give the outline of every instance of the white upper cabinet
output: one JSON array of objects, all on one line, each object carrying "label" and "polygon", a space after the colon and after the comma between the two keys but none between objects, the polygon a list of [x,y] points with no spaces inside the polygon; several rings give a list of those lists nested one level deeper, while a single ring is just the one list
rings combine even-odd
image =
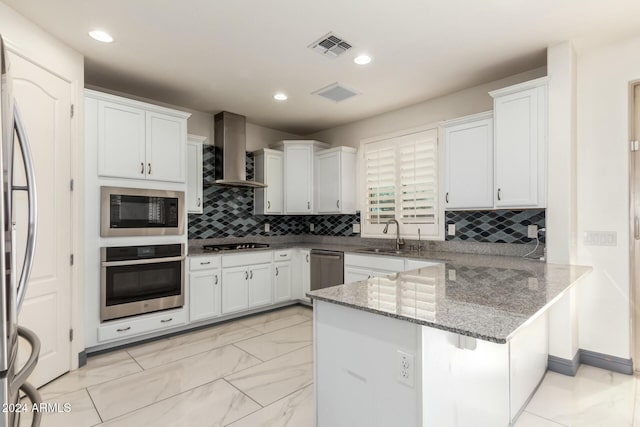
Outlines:
[{"label": "white upper cabinet", "polygon": [[146,146],[147,179],[162,181],[177,182],[185,182],[185,152],[187,129],[186,124],[186,120],[174,116],[152,112],[146,112],[146,124],[147,128],[146,137],[147,141]]},{"label": "white upper cabinet", "polygon": [[187,159],[186,174],[187,180],[186,203],[187,209],[189,213],[202,213],[203,211],[203,144],[207,138],[194,135],[188,135],[187,146]]},{"label": "white upper cabinet", "polygon": [[267,184],[267,188],[256,188],[254,191],[254,214],[260,215],[277,214],[282,214],[284,211],[284,191],[283,184],[284,152],[270,149],[262,149],[254,153],[255,165],[254,180]]},{"label": "white upper cabinet", "polygon": [[330,145],[318,141],[304,140],[287,140],[276,144],[276,148],[282,148],[284,152],[284,214],[314,214],[314,159],[316,150],[325,149]]},{"label": "white upper cabinet", "polygon": [[98,175],[107,177],[141,179],[174,182],[185,182],[185,168],[187,119],[191,114],[86,89],[85,96],[98,101]]},{"label": "white upper cabinet", "polygon": [[118,103],[103,101],[98,101],[98,145],[99,149],[98,170],[99,175],[116,177],[144,179],[146,174],[145,158],[146,154],[145,127],[145,111]]},{"label": "white upper cabinet", "polygon": [[538,79],[495,91],[489,93],[494,99],[495,165],[495,182],[494,203],[497,208],[521,208],[546,207],[546,160],[547,104],[547,77]]},{"label": "white upper cabinet", "polygon": [[493,149],[494,142],[493,133],[493,112],[486,112],[449,121],[445,124],[446,166],[445,174],[446,180],[445,209],[492,209],[494,204]]},{"label": "white upper cabinet", "polygon": [[354,214],[356,210],[356,149],[349,147],[338,147],[330,149],[318,151],[315,157],[315,178],[314,187],[316,207],[315,212],[319,214]]}]

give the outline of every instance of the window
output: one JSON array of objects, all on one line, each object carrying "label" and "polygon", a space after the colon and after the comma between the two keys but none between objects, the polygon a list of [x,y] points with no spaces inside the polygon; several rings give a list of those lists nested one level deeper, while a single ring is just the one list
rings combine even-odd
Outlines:
[{"label": "window", "polygon": [[382,232],[387,222],[396,219],[400,225],[400,233],[402,237],[417,238],[419,233],[423,238],[443,239],[443,227],[439,226],[443,208],[440,202],[438,181],[439,173],[438,132],[436,128],[391,138],[362,143],[363,162],[364,206],[361,215],[362,237],[395,238],[395,231],[392,227],[386,235]]}]

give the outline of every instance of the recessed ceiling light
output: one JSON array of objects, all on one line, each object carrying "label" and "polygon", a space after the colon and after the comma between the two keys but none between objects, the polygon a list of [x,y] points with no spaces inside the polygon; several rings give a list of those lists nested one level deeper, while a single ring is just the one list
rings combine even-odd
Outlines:
[{"label": "recessed ceiling light", "polygon": [[110,43],[113,42],[113,37],[107,33],[103,31],[99,30],[93,30],[89,32],[89,34],[92,38],[98,41],[106,43]]},{"label": "recessed ceiling light", "polygon": [[369,64],[372,60],[372,58],[370,56],[366,55],[362,54],[364,55],[360,55],[354,58],[354,63],[358,64],[359,65],[364,65]]},{"label": "recessed ceiling light", "polygon": [[280,101],[284,101],[288,99],[288,97],[286,94],[282,93],[277,93],[272,97],[276,100]]}]

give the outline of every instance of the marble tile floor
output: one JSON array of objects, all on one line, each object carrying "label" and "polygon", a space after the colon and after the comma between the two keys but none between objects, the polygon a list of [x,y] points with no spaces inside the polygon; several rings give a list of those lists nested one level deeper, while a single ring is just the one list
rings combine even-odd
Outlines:
[{"label": "marble tile floor", "polygon": [[[206,426],[257,427],[313,427],[313,374],[311,309],[301,306],[294,306],[220,325],[91,357],[83,368],[66,374],[40,389],[45,403],[71,403],[70,413],[46,413],[43,418],[42,427],[141,426],[167,427]],[[583,365],[574,378],[548,372],[538,390],[514,427],[550,427],[575,426],[640,427],[640,377],[623,375]],[[29,413],[22,415],[21,426],[30,425]]]}]

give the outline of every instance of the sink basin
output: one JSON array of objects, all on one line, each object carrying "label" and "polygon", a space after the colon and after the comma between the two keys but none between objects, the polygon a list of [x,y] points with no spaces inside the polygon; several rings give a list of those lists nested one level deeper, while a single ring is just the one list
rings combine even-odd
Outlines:
[{"label": "sink basin", "polygon": [[390,254],[394,255],[405,254],[409,252],[410,251],[404,250],[387,249],[379,248],[361,248],[363,249],[358,249],[357,252],[369,253],[380,254]]}]

